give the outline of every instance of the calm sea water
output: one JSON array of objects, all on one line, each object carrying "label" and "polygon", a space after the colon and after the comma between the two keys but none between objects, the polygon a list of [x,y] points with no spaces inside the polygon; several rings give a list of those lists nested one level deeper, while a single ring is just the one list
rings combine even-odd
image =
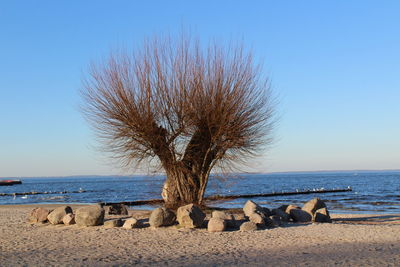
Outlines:
[{"label": "calm sea water", "polygon": [[[294,204],[301,205],[306,201],[314,197],[319,197],[326,201],[329,209],[335,212],[348,213],[400,213],[400,171],[383,171],[381,172],[322,172],[300,173],[250,174],[233,175],[222,178],[211,178],[207,192],[208,196],[218,194],[222,195],[253,194],[301,190],[346,188],[350,186],[353,190],[352,192],[285,196],[256,198],[252,199],[261,205],[271,208],[277,207],[283,204]],[[71,203],[82,203],[115,202],[143,200],[159,198],[164,178],[163,176],[133,176],[127,177],[123,176],[97,177],[74,177],[32,178],[21,178],[23,184],[11,186],[0,186],[0,193],[45,192],[56,192],[51,194],[44,194],[21,196],[0,196],[0,204]],[[248,199],[233,199],[235,200],[220,201],[207,203],[212,206],[231,208],[241,207]],[[70,192],[83,190],[85,191],[61,194],[57,192],[65,191]],[[152,208],[147,206],[135,208]]]}]

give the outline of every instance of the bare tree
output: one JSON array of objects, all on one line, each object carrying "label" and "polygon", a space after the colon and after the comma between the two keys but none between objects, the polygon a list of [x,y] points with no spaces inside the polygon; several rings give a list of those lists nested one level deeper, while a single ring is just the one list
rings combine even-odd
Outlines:
[{"label": "bare tree", "polygon": [[243,46],[227,49],[214,44],[204,49],[197,42],[193,42],[188,38],[183,37],[175,42],[168,38],[145,42],[142,48],[130,54],[126,52],[113,53],[107,60],[100,64],[92,64],[82,92],[84,100],[84,114],[94,128],[104,147],[125,165],[139,164],[146,160],[162,168],[167,175],[162,194],[167,206],[174,207],[181,204],[192,203],[202,204],[210,173],[212,169],[229,167],[259,153],[270,140],[273,123],[273,105],[268,83],[262,76],[259,67],[254,64],[251,53],[244,52]]}]

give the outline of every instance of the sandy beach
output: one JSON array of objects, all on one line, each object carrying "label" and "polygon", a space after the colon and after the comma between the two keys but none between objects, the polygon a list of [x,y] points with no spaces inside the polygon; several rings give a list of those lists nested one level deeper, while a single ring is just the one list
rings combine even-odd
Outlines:
[{"label": "sandy beach", "polygon": [[[129,266],[133,265],[148,266],[398,266],[400,259],[400,215],[349,215],[333,214],[333,224],[289,224],[283,227],[252,232],[229,231],[218,233],[208,233],[206,229],[189,230],[172,227],[153,229],[149,227],[129,230],[121,228],[107,229],[103,226],[83,228],[75,225],[70,226],[58,225],[31,225],[26,222],[27,216],[32,209],[39,205],[18,205],[12,206],[2,205],[0,209],[0,266]],[[131,210],[131,214],[145,222],[150,212]],[[47,208],[54,208],[54,205],[42,205]]]}]

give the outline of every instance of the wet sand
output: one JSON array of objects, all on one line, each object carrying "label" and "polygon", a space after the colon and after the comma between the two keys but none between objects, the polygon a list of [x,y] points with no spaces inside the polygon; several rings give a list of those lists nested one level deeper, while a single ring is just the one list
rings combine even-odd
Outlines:
[{"label": "wet sand", "polygon": [[[333,224],[289,224],[284,227],[252,232],[229,231],[220,233],[208,233],[206,229],[187,230],[173,227],[154,229],[147,227],[129,230],[121,228],[106,229],[102,226],[84,228],[76,226],[52,225],[31,225],[26,222],[27,216],[32,209],[38,205],[18,205],[12,206],[2,205],[0,209],[0,266],[130,266],[134,265],[145,266],[398,266],[400,262],[400,215],[333,215],[334,220]],[[137,218],[141,219],[145,222],[149,215],[149,211],[129,211]],[[55,205],[40,205],[49,208],[54,208]],[[79,205],[72,205],[74,210]]]}]

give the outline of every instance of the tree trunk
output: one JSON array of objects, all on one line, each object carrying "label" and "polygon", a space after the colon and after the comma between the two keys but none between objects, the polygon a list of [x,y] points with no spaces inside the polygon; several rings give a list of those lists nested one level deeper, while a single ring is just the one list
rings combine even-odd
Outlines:
[{"label": "tree trunk", "polygon": [[163,187],[162,196],[167,207],[174,208],[184,205],[194,203],[200,205],[202,205],[205,190],[209,175],[208,174],[197,174],[192,172],[185,168],[175,168],[166,172],[167,177]]}]

